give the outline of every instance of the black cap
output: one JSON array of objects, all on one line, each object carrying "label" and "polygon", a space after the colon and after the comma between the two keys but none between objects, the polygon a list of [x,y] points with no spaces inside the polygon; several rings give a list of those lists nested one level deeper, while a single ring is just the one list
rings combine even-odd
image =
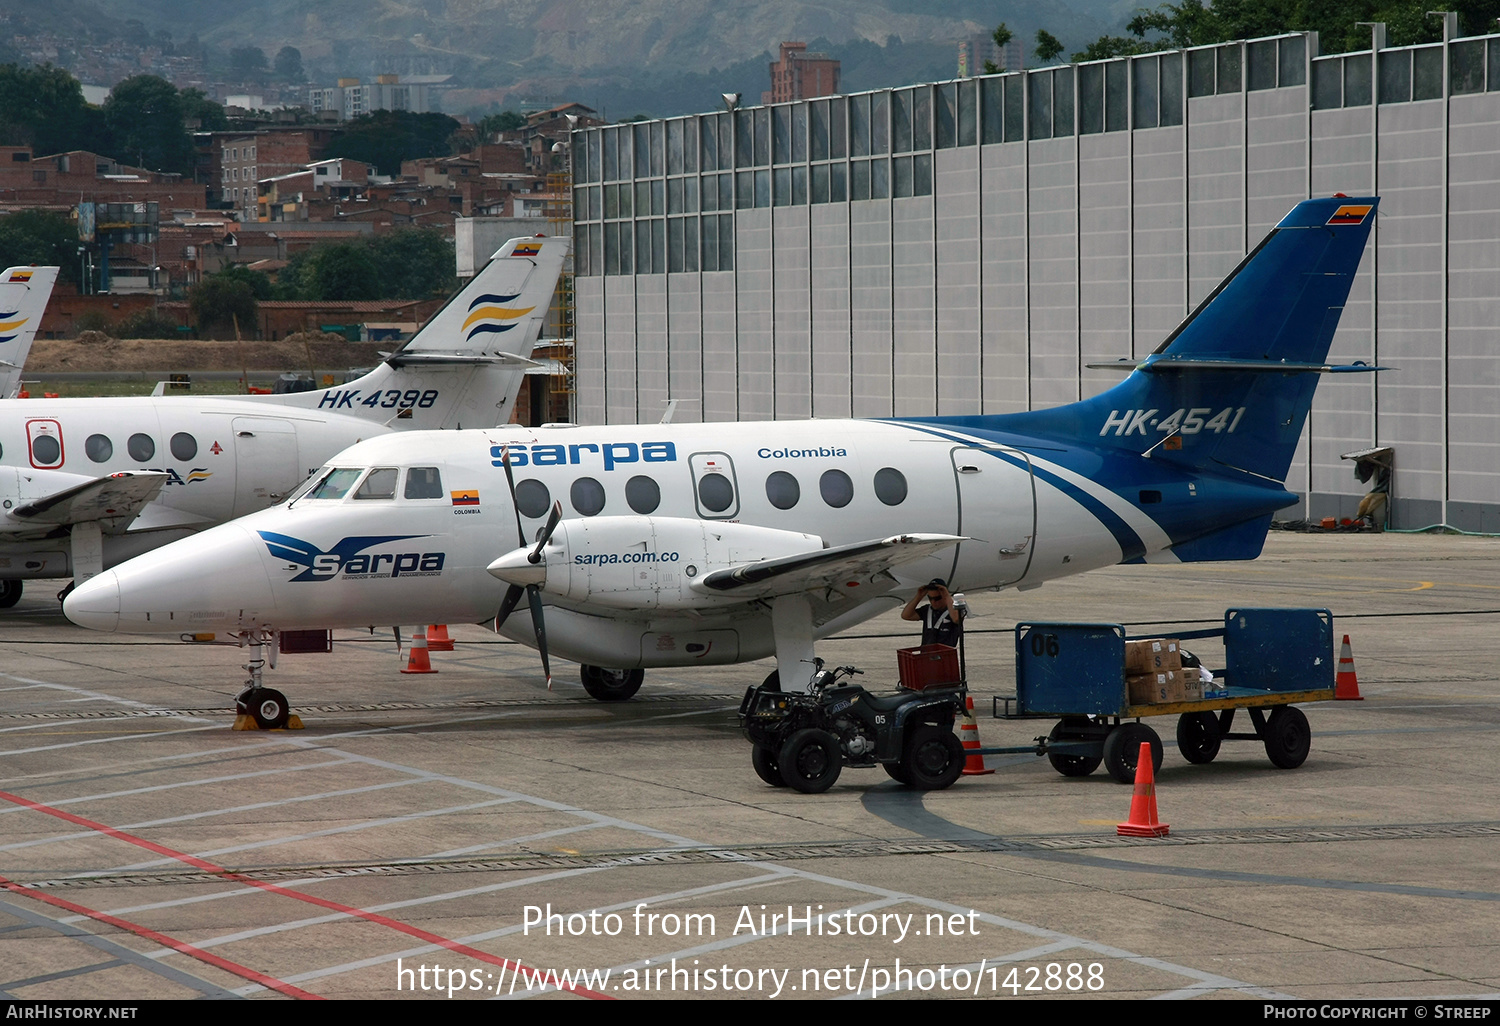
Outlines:
[{"label": "black cap", "polygon": [[926,588],[947,588],[946,580],[941,578],[934,578],[926,584]]}]

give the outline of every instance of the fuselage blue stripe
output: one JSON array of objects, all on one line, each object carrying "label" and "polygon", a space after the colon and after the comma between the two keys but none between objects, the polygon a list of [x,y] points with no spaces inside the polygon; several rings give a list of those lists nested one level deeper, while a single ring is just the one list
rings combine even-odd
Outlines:
[{"label": "fuselage blue stripe", "polygon": [[1096,497],[1052,471],[1010,454],[976,446],[971,439],[927,425],[905,421],[890,421],[968,446],[973,446],[1032,474],[1056,488],[1081,506],[1112,534],[1122,552],[1122,562],[1138,559],[1146,555],[1147,547],[1137,532],[1116,513]]}]

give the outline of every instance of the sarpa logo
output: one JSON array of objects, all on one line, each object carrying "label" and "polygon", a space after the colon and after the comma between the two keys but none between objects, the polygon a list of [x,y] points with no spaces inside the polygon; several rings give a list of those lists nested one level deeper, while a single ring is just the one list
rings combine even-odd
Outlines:
[{"label": "sarpa logo", "polygon": [[443,568],[445,552],[368,553],[363,551],[375,546],[429,536],[367,536],[345,537],[326,551],[309,542],[273,532],[259,531],[271,555],[294,564],[288,569],[307,568],[288,582],[332,580],[342,572],[347,577],[390,577],[439,576]]}]

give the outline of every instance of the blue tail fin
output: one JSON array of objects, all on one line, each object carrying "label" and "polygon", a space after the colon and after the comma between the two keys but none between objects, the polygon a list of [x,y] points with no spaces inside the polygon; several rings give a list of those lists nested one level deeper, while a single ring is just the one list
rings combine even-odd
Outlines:
[{"label": "blue tail fin", "polygon": [[994,418],[1010,430],[1056,436],[1090,444],[1151,454],[1151,458],[1199,469],[1222,467],[1284,481],[1321,372],[1351,368],[1328,368],[1324,363],[1374,220],[1378,199],[1335,198],[1307,200],[1297,205],[1175,331],[1120,384],[1088,400],[1054,409]]}]

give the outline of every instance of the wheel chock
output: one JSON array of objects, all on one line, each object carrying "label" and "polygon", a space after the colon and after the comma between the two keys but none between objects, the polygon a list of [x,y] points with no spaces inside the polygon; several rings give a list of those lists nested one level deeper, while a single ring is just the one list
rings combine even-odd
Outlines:
[{"label": "wheel chock", "polygon": [[1132,801],[1128,822],[1117,825],[1117,835],[1129,837],[1168,837],[1169,825],[1159,822],[1154,783],[1154,771],[1152,747],[1148,742],[1142,742],[1138,758]]},{"label": "wheel chock", "polygon": [[[245,713],[238,713],[231,728],[234,731],[250,731],[262,729],[251,714]],[[289,730],[303,730],[305,726],[297,714],[290,713],[285,727],[275,728],[264,728],[274,730],[282,729]]]}]

